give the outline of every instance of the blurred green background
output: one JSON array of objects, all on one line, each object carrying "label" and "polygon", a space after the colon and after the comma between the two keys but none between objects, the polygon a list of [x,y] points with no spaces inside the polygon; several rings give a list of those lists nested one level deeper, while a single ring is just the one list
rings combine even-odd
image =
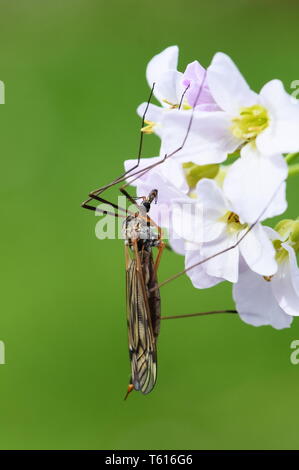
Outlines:
[{"label": "blurred green background", "polygon": [[[299,338],[298,321],[288,330],[278,332],[269,327],[255,328],[242,323],[237,317],[214,317],[179,320],[163,324],[159,344],[159,374],[157,386],[151,395],[132,394],[127,402],[123,401],[129,377],[125,305],[124,249],[122,241],[99,241],[94,234],[96,219],[92,213],[81,209],[80,204],[90,190],[110,181],[121,172],[124,159],[136,156],[139,120],[135,112],[137,105],[146,99],[149,91],[145,79],[145,67],[149,59],[168,45],[179,44],[181,54],[180,69],[197,57],[206,66],[216,51],[224,51],[232,56],[254,89],[258,90],[268,79],[281,78],[289,91],[291,82],[299,78],[298,53],[298,1],[191,1],[73,0],[27,1],[0,0],[0,78],[6,84],[6,104],[0,107],[1,131],[1,293],[0,338],[6,345],[6,365],[0,365],[0,449],[277,449],[298,448],[298,409],[299,367],[290,364],[290,342]],[[225,284],[206,291],[196,291],[186,277],[162,289],[163,315],[232,307],[231,288]],[[160,280],[180,270],[184,264],[181,256],[166,252],[161,265]],[[289,216],[298,216],[298,180],[289,182]],[[154,137],[147,137],[144,155],[154,156],[160,142]]]}]

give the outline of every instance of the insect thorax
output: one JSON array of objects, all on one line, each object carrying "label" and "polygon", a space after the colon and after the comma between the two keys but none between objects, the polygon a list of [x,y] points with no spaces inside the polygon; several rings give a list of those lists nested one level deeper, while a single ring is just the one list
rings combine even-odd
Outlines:
[{"label": "insect thorax", "polygon": [[146,213],[140,212],[134,216],[128,216],[124,222],[123,227],[122,233],[125,240],[125,244],[131,246],[133,241],[137,239],[139,249],[143,248],[149,251],[151,247],[158,246],[160,242],[158,235],[154,229],[150,225],[149,221],[147,220]]}]

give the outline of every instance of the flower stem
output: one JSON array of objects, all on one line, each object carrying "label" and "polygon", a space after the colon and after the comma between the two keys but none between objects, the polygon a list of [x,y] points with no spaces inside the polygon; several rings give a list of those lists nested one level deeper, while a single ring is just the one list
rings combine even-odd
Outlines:
[{"label": "flower stem", "polygon": [[293,153],[288,153],[290,154],[286,155],[285,160],[288,164],[297,157],[299,156],[299,153],[297,152]]},{"label": "flower stem", "polygon": [[299,173],[299,163],[295,164],[289,166],[288,175],[291,176],[298,175]]}]

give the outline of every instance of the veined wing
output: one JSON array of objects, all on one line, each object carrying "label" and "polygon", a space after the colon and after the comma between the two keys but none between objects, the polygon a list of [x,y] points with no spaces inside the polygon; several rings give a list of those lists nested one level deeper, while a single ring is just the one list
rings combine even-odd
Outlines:
[{"label": "veined wing", "polygon": [[138,254],[140,257],[140,263],[143,267],[142,271],[137,271],[137,260],[134,258],[128,260],[127,267],[127,315],[129,343],[129,354],[130,354],[132,382],[135,390],[140,391],[144,394],[150,393],[156,383],[157,369],[156,338],[153,329],[151,312],[149,306],[145,277],[144,276],[145,272],[150,272],[153,270],[148,268],[148,263],[153,263],[152,257],[148,252]]}]

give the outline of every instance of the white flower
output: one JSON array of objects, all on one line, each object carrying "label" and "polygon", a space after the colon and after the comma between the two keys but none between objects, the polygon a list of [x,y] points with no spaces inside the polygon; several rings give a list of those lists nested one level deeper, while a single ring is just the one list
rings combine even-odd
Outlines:
[{"label": "white flower", "polygon": [[[131,173],[140,172],[139,174],[131,177],[128,174],[127,182],[131,185],[136,187],[136,192],[138,197],[147,196],[153,188],[158,190],[158,203],[151,206],[150,216],[155,223],[164,228],[169,228],[171,217],[170,217],[172,201],[179,198],[181,200],[186,196],[186,201],[190,201],[187,195],[189,188],[185,178],[185,175],[181,164],[174,160],[169,159],[157,165],[161,161],[161,157],[153,157],[141,159],[138,167]],[[136,166],[137,159],[125,160],[125,172]],[[148,171],[143,172],[141,171],[153,165],[156,165]]]},{"label": "white flower", "polygon": [[[184,162],[191,161],[199,165],[203,165],[215,163],[220,163],[226,160],[228,154],[233,152],[238,147],[238,141],[231,133],[229,128],[230,121],[223,111],[212,111],[208,112],[200,111],[190,111],[179,112],[176,110],[168,110],[163,116],[163,121],[160,129],[161,145],[160,154],[162,158],[166,154],[170,154],[181,147],[184,141],[184,147],[171,158]],[[192,116],[192,124],[190,128],[189,127]],[[186,140],[185,139],[188,130],[188,136]]]},{"label": "white flower", "polygon": [[[283,154],[299,152],[299,103],[286,93],[281,81],[273,80],[266,84],[258,94],[251,90],[236,66],[228,56],[222,53],[217,53],[207,71],[196,61],[188,65],[184,73],[178,72],[178,46],[171,46],[152,58],[147,67],[146,76],[151,88],[155,82],[153,92],[160,106],[149,104],[143,132],[159,134],[161,141],[160,157],[142,159],[133,172],[127,175],[127,182],[136,187],[138,197],[145,197],[154,189],[158,189],[158,204],[152,204],[149,216],[159,225],[167,228],[169,241],[175,251],[185,256],[186,271],[194,286],[201,289],[211,287],[225,280],[234,283],[233,296],[241,319],[255,326],[270,325],[278,329],[290,326],[293,316],[299,316],[299,271],[295,254],[299,251],[299,221],[285,220],[280,222],[274,230],[262,225],[261,221],[282,213],[286,208],[286,182],[288,168]],[[239,156],[232,164],[219,167],[231,154]],[[125,161],[127,171],[138,164],[136,159]],[[147,105],[143,103],[137,110],[142,116]]]},{"label": "white flower", "polygon": [[[188,217],[183,217],[186,210],[186,202],[183,198],[181,203],[182,213],[180,218],[178,209],[172,213],[172,226],[176,234],[189,244],[185,246],[186,254],[185,266],[189,268],[201,260],[211,258],[202,264],[191,269],[187,273],[195,287],[202,288],[215,284],[224,279],[233,282],[237,282],[239,271],[240,256],[242,256],[253,271],[262,275],[273,275],[277,269],[277,264],[275,260],[275,250],[262,225],[258,223],[249,231],[247,221],[243,219],[233,211],[233,203],[227,199],[224,193],[213,180],[203,179],[196,185],[197,199],[190,199],[190,204],[202,206],[202,219],[199,224],[197,218],[199,211],[189,211]],[[235,249],[224,251],[236,244],[246,232],[246,235]],[[175,199],[175,208],[179,207],[180,201]],[[185,227],[189,221],[190,227]],[[202,224],[202,230],[198,229]],[[216,256],[213,255],[224,252]],[[188,238],[185,237],[188,232]]]},{"label": "white flower", "polygon": [[282,237],[275,231],[268,228],[267,230],[270,237],[274,242],[276,249],[276,256],[278,267],[277,273],[270,277],[266,276],[264,277],[253,272],[248,267],[240,274],[238,282],[233,286],[233,295],[239,315],[245,322],[256,326],[267,325],[271,325],[275,328],[279,329],[289,327],[292,321],[292,316],[299,316],[299,271],[297,263],[295,251],[291,240],[283,241]]},{"label": "white flower", "polygon": [[182,83],[183,79],[183,74],[177,70],[179,50],[177,46],[170,46],[158,54],[153,57],[147,65],[146,74],[147,82],[151,88],[155,82],[154,95],[163,107],[169,108],[169,106],[175,106],[179,104],[184,88]]},{"label": "white flower", "polygon": [[[151,125],[150,132],[154,131],[156,134],[160,135],[162,114],[163,107],[168,108],[172,105],[169,103],[176,105],[179,103],[183,92],[182,79],[183,74],[177,71],[178,59],[178,46],[172,46],[167,48],[159,54],[153,57],[147,65],[146,76],[148,83],[151,89],[155,83],[154,91],[154,95],[160,103],[162,108],[156,105],[149,104],[146,116],[146,122]],[[147,103],[142,103],[138,108],[137,113],[142,116],[147,106]]]},{"label": "white flower", "polygon": [[231,165],[228,170],[223,184],[223,188],[226,195],[233,203],[233,210],[241,215],[248,223],[254,223],[260,215],[264,207],[266,209],[263,215],[263,220],[284,213],[287,207],[287,203],[285,195],[286,189],[286,185],[284,181],[288,173],[288,168],[286,163],[282,156],[275,154],[270,157],[265,157],[259,153],[254,144],[248,144],[242,151],[242,156]]},{"label": "white flower", "polygon": [[[174,157],[183,161],[190,160],[200,164],[214,163],[224,161],[228,154],[240,149],[241,159],[237,160],[232,166],[226,181],[226,187],[241,194],[241,190],[245,190],[239,201],[239,207],[247,206],[247,220],[253,222],[258,216],[257,209],[259,205],[267,205],[277,186],[287,177],[287,166],[283,159],[282,153],[299,151],[299,105],[297,101],[285,92],[282,83],[278,80],[272,80],[264,86],[259,95],[252,91],[247,84],[235,65],[228,56],[222,53],[217,53],[207,71],[207,80],[210,91],[221,111],[215,112],[194,112],[192,126],[187,140],[184,146]],[[164,116],[163,122],[161,154],[169,153],[181,146],[188,124],[188,115],[171,111]],[[249,203],[253,196],[253,204]]]},{"label": "white flower", "polygon": [[[146,76],[148,83],[151,88],[155,84],[153,93],[162,107],[150,104],[146,116],[146,120],[148,127],[143,129],[145,132],[150,133],[154,132],[159,135],[161,135],[163,124],[163,119],[164,113],[171,109],[181,112],[195,107],[202,110],[213,110],[218,108],[210,93],[206,80],[206,70],[196,61],[189,64],[183,74],[177,70],[179,50],[177,46],[170,46],[152,58],[147,66],[146,72]],[[143,102],[137,109],[138,114],[142,116],[148,104]]]},{"label": "white flower", "polygon": [[227,123],[226,116],[230,119],[229,131],[239,141],[236,148],[248,142],[255,142],[259,153],[270,156],[281,153],[294,152],[299,151],[299,106],[296,100],[286,93],[281,81],[273,80],[267,83],[261,90],[259,95],[252,91],[240,73],[236,66],[228,56],[222,53],[217,53],[214,57],[207,73],[207,78],[210,90],[216,102],[224,112],[223,120]]}]

